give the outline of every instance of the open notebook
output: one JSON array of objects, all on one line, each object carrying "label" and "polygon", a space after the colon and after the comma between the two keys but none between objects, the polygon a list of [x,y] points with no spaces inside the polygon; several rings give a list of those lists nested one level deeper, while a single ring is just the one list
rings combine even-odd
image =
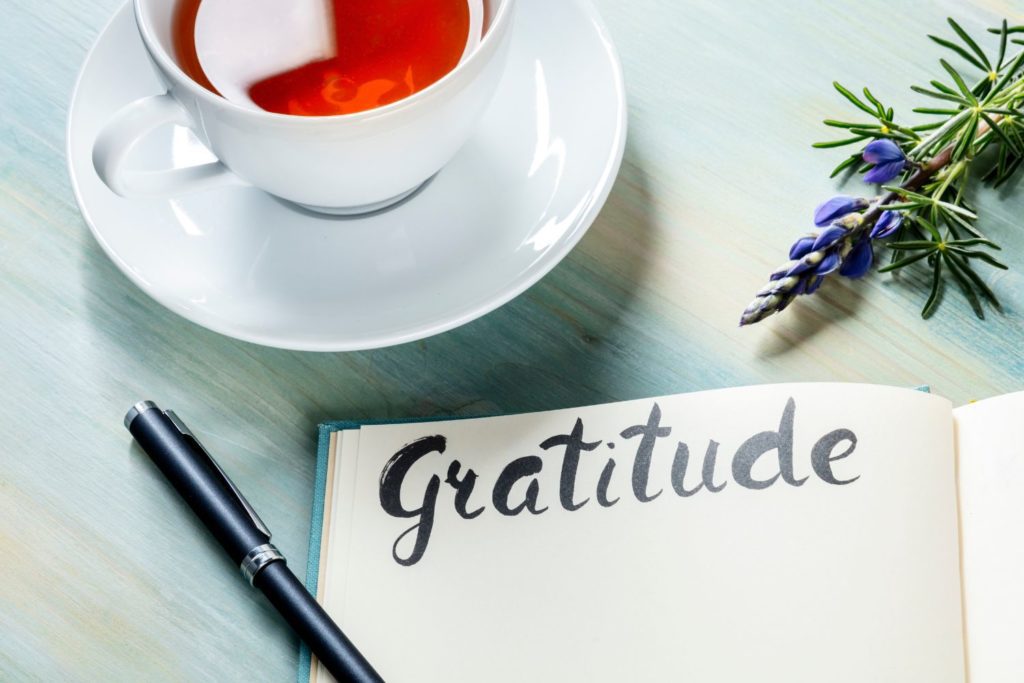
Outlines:
[{"label": "open notebook", "polygon": [[[522,415],[453,421],[324,425],[309,586],[387,681],[602,681],[943,682],[1024,681],[1024,392],[954,409],[946,399],[912,390],[849,384],[795,384],[729,389]],[[323,683],[331,678],[306,656],[299,677]]]}]

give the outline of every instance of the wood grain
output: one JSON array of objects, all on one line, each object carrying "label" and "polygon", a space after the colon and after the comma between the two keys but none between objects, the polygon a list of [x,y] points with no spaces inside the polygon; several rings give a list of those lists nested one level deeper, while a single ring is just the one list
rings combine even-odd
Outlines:
[{"label": "wood grain", "polygon": [[738,315],[796,235],[808,228],[812,208],[836,188],[826,177],[839,154],[810,150],[810,143],[827,135],[819,120],[845,111],[829,84],[867,85],[905,111],[916,102],[907,85],[933,77],[938,51],[923,34],[942,31],[948,13],[976,32],[1006,17],[1024,22],[1021,2],[851,0],[827,3],[688,0],[598,0],[625,64],[632,130],[623,169],[605,211],[579,247],[546,279],[500,311],[441,337],[376,352],[318,355],[267,349],[223,338],[176,317],[135,289],[102,255],[76,210],[65,167],[64,125],[71,88],[86,51],[121,0],[31,3],[0,0],[0,377],[0,556],[0,680],[289,680],[296,660],[295,642],[259,597],[248,589],[129,440],[120,423],[126,408],[143,396],[176,408],[218,455],[275,533],[275,540],[300,572],[305,558],[316,423],[329,418],[383,418],[524,411],[747,383],[805,380],[843,380],[930,386],[957,403],[1024,388],[1024,231],[1021,181],[1002,193],[978,192],[983,229],[1003,244],[1010,272],[986,275],[1005,308],[978,322],[954,290],[930,323],[917,318],[923,295],[913,278],[874,276],[859,284],[830,283],[818,297],[752,329],[737,329]]}]

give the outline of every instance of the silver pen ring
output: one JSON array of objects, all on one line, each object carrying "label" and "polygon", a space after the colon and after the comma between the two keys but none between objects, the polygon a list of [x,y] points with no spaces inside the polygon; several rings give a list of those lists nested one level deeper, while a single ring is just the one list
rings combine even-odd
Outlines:
[{"label": "silver pen ring", "polygon": [[247,581],[252,585],[257,574],[267,565],[275,561],[285,561],[284,556],[280,552],[273,544],[267,543],[252,549],[243,559],[240,565],[240,570]]}]

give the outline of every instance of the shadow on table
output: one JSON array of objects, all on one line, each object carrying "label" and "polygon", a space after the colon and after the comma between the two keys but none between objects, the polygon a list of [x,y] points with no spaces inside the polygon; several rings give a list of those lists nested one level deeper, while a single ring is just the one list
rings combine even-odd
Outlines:
[{"label": "shadow on table", "polygon": [[[147,500],[144,512],[152,516],[149,533],[133,534],[133,557],[148,564],[138,570],[154,583],[168,587],[155,606],[168,618],[195,618],[205,628],[229,631],[240,621],[244,623],[244,635],[259,642],[263,651],[275,652],[282,660],[298,651],[298,638],[268,601],[241,577],[238,564],[232,561],[218,542],[165,477],[159,476],[143,449],[133,441],[126,447],[125,459],[145,471]],[[290,559],[293,570],[302,578],[301,556],[294,553]],[[216,637],[241,637],[239,633],[222,635]],[[185,596],[168,599],[180,590]],[[179,557],[182,552],[188,556],[183,559]]]},{"label": "shadow on table", "polygon": [[[808,343],[824,330],[848,318],[855,317],[864,302],[864,297],[860,290],[861,283],[849,281],[843,278],[833,277],[813,296],[798,297],[785,311],[776,315],[787,316],[786,324],[775,325],[776,334],[763,337],[757,351],[758,357],[766,359],[780,357],[792,352],[799,352],[801,346]],[[770,325],[776,322],[773,317],[762,323]]]}]

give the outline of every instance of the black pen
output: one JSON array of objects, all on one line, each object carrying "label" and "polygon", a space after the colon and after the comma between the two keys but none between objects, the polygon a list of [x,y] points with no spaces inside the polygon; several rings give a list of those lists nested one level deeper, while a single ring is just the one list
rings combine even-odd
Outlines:
[{"label": "black pen", "polygon": [[218,541],[251,585],[261,590],[321,662],[338,681],[378,682],[382,679],[288,568],[284,557],[270,541],[272,536],[266,526],[234,485],[192,433],[172,411],[161,411],[151,400],[137,403],[126,415],[123,423],[139,444]]}]

